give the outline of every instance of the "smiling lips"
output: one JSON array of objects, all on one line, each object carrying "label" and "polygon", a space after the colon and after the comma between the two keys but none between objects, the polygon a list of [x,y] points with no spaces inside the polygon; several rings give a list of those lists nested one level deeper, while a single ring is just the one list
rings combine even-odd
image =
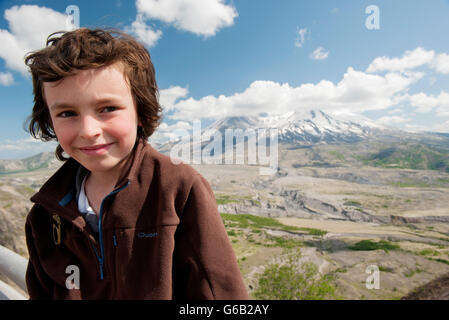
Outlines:
[{"label": "smiling lips", "polygon": [[113,143],[108,143],[110,144],[101,144],[92,146],[84,147],[79,148],[82,152],[88,155],[98,155],[102,154],[108,150],[110,148]]}]

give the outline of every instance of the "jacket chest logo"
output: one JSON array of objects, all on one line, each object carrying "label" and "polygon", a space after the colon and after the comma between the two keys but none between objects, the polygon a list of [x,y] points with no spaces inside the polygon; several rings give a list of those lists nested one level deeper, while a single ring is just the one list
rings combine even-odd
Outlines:
[{"label": "jacket chest logo", "polygon": [[140,238],[152,238],[157,237],[158,233],[157,232],[149,233],[140,232],[136,235]]}]

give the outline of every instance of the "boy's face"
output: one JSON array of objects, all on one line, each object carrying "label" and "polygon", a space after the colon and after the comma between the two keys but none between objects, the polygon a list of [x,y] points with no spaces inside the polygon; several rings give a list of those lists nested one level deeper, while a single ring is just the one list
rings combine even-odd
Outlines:
[{"label": "boy's face", "polygon": [[53,83],[43,82],[43,88],[54,131],[60,144],[64,151],[93,173],[97,172],[112,173],[120,169],[120,164],[131,152],[135,144],[139,122],[135,103],[129,86],[126,81],[121,64],[117,63],[109,66],[96,69],[82,70],[76,75],[65,78],[60,82]]}]

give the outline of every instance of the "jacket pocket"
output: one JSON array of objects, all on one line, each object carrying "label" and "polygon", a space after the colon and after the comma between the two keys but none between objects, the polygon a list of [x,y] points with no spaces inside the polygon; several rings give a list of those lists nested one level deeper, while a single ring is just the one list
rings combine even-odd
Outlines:
[{"label": "jacket pocket", "polygon": [[135,228],[117,229],[115,232],[115,240],[117,245],[114,247],[115,251],[115,270],[117,290],[121,294],[123,299],[170,299],[171,291],[172,260],[174,247],[174,234],[176,230],[176,226],[159,225],[140,228]]}]

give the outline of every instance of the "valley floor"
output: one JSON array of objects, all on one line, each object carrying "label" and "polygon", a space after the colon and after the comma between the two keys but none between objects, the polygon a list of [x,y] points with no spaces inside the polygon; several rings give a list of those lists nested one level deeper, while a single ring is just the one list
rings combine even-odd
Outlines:
[{"label": "valley floor", "polygon": [[[210,183],[217,199],[217,204],[235,252],[251,298],[256,299],[254,293],[259,284],[258,279],[268,266],[279,261],[287,249],[301,251],[301,259],[313,263],[323,275],[332,275],[336,295],[331,299],[400,299],[421,286],[449,273],[449,174],[435,171],[345,166],[316,167],[306,165],[293,167],[292,163],[301,158],[301,154],[281,155],[280,171],[274,175],[262,176],[257,166],[239,165],[193,165]],[[33,172],[4,175],[0,177],[0,243],[27,257],[23,228],[26,215],[31,206],[29,198],[51,174],[52,170],[38,170]],[[366,280],[371,275],[366,271],[373,266],[379,270],[379,288],[368,289]]]},{"label": "valley floor", "polygon": [[[448,204],[449,189],[441,186],[399,186],[388,183],[393,175],[426,179],[447,178],[447,174],[429,171],[395,170],[372,168],[328,168],[324,169],[311,167],[282,169],[280,174],[270,177],[260,176],[257,167],[245,166],[239,167],[209,166],[196,167],[211,183],[216,195],[219,209],[228,220],[227,227],[249,291],[254,292],[258,284],[258,278],[266,267],[284,254],[284,248],[292,246],[301,252],[302,258],[317,265],[321,273],[333,275],[338,299],[400,299],[420,287],[449,273],[449,210]],[[256,230],[252,224],[235,225],[231,223],[233,215],[238,216],[247,214],[257,217],[268,217],[285,227],[260,224]],[[366,269],[375,266],[379,271],[380,282],[379,289],[368,289],[366,282],[370,275]],[[376,177],[377,183],[360,183],[360,177]],[[392,244],[393,249],[383,249],[380,243]],[[345,172],[351,172],[350,179],[343,179]],[[375,245],[363,248],[362,244]],[[284,226],[298,228],[292,230]]]}]

